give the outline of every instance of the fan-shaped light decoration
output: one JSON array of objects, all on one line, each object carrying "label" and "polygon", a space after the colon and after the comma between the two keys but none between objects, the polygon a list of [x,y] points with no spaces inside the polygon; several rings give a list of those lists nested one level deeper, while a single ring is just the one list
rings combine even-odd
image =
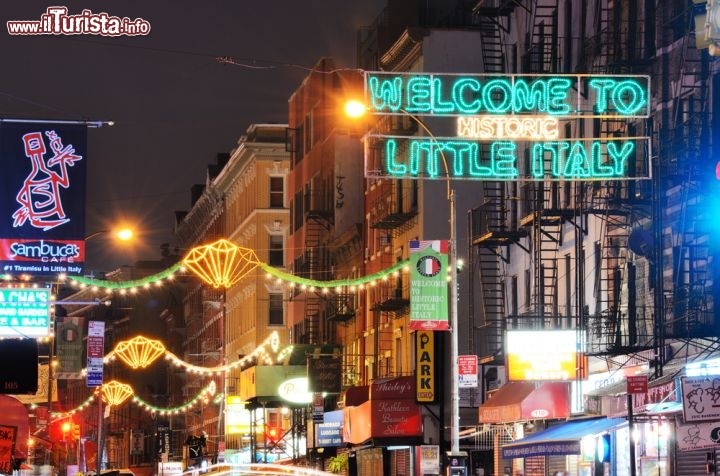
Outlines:
[{"label": "fan-shaped light decoration", "polygon": [[253,249],[239,247],[227,240],[221,239],[211,244],[193,248],[183,260],[183,264],[206,282],[216,287],[228,287],[236,283],[261,264]]},{"label": "fan-shaped light decoration", "polygon": [[149,339],[143,336],[137,336],[130,340],[118,343],[113,353],[129,366],[134,369],[147,367],[159,357],[165,353],[166,349],[161,341]]},{"label": "fan-shaped light decoration", "polygon": [[124,384],[114,380],[102,385],[101,391],[102,393],[102,398],[105,403],[116,406],[121,404],[131,396],[133,395],[134,391],[128,384]]}]

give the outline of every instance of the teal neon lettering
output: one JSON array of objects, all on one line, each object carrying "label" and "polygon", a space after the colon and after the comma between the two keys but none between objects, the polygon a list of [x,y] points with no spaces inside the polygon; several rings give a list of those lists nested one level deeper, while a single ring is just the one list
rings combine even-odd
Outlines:
[{"label": "teal neon lettering", "polygon": [[402,84],[403,82],[401,77],[397,77],[390,79],[385,79],[381,80],[377,77],[371,76],[368,83],[371,94],[372,108],[378,111],[382,111],[387,109],[391,111],[397,111],[401,108],[402,102]]},{"label": "teal neon lettering", "polygon": [[610,165],[603,163],[602,156],[602,143],[596,141],[591,144],[592,156],[592,166],[593,164],[592,175],[594,177],[614,177],[616,169],[614,165]]},{"label": "teal neon lettering", "polygon": [[530,87],[524,79],[519,79],[514,83],[515,93],[513,96],[513,110],[517,111],[526,110],[536,110],[540,112],[546,111],[548,101],[546,83],[539,81],[534,81]]},{"label": "teal neon lettering", "polygon": [[432,109],[432,83],[429,77],[425,76],[414,76],[407,80],[407,105],[406,110],[411,113],[421,113],[430,112]]},{"label": "teal neon lettering", "polygon": [[589,81],[589,86],[597,90],[597,99],[595,103],[596,112],[602,114],[606,113],[608,109],[608,102],[609,90],[615,87],[615,82],[613,79],[605,78],[593,79]]},{"label": "teal neon lettering", "polygon": [[624,115],[631,115],[636,113],[642,109],[647,103],[645,92],[640,85],[633,81],[627,80],[618,83],[618,85],[613,89],[611,98],[613,105],[617,111]]},{"label": "teal neon lettering", "polygon": [[[437,178],[449,175],[458,178],[490,178],[500,180],[519,178],[517,143],[511,140],[500,140],[487,143],[463,140],[444,140],[408,139],[401,147],[397,138],[386,139],[385,148],[386,174],[395,177],[420,177]],[[578,140],[574,141],[545,141],[531,142],[527,167],[527,177],[539,180],[552,179],[568,179],[589,180],[603,178],[625,177],[627,173],[627,163],[636,149],[634,141]],[[402,150],[407,151],[407,155],[403,156]]]},{"label": "teal neon lettering", "polygon": [[579,142],[574,142],[570,148],[565,166],[564,175],[566,177],[590,177],[590,163],[584,145]]},{"label": "teal neon lettering", "polygon": [[455,110],[455,106],[452,100],[447,100],[442,97],[442,90],[443,92],[442,82],[440,78],[433,78],[432,85],[433,85],[432,90],[433,94],[432,103],[432,110],[437,113],[451,113]]},{"label": "teal neon lettering", "polygon": [[491,166],[496,177],[501,178],[513,178],[518,176],[518,171],[515,165],[516,163],[516,145],[514,142],[506,141],[499,141],[491,143]]},{"label": "teal neon lettering", "polygon": [[570,105],[567,103],[568,99],[568,92],[572,86],[571,81],[567,78],[550,78],[547,86],[548,94],[548,106],[547,110],[548,114],[557,115],[567,114],[572,111]]},{"label": "teal neon lettering", "polygon": [[[411,176],[418,176],[420,172],[423,168],[430,178],[438,177],[439,172],[438,162],[441,151],[445,148],[443,144],[435,144],[429,141],[411,141],[408,161],[410,165],[410,172]],[[389,171],[392,175],[402,175],[403,172],[397,173]]]},{"label": "teal neon lettering", "polygon": [[482,93],[482,101],[487,111],[493,113],[506,113],[511,109],[512,103],[512,86],[507,80],[499,79],[494,79],[487,82],[484,87]]},{"label": "teal neon lettering", "polygon": [[[458,112],[465,114],[474,114],[480,111],[481,103],[478,94],[481,89],[480,81],[470,78],[461,78],[453,84],[452,93],[453,102],[457,105]],[[469,103],[467,99],[471,99]]]},{"label": "teal neon lettering", "polygon": [[395,160],[397,148],[397,142],[393,139],[389,139],[386,143],[386,167],[389,174],[394,175],[402,175],[406,173],[407,169],[406,165],[398,163]]},{"label": "teal neon lettering", "polygon": [[624,142],[622,146],[619,150],[614,141],[610,141],[607,145],[607,152],[608,154],[614,162],[614,167],[616,176],[624,176],[626,172],[626,164],[628,157],[635,151],[635,144],[632,142]]}]

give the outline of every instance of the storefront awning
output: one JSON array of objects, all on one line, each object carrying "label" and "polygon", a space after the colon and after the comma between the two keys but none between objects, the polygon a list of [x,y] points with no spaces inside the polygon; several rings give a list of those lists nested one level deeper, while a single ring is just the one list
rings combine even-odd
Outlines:
[{"label": "storefront awning", "polygon": [[598,435],[628,424],[625,418],[595,418],[570,421],[557,425],[502,446],[502,457],[506,459],[542,456],[581,454],[581,441],[584,437]]},{"label": "storefront awning", "polygon": [[559,418],[565,418],[569,416],[569,391],[568,384],[563,382],[549,382],[538,385],[532,382],[511,382],[506,384],[498,390],[485,402],[479,408],[479,423],[506,423],[524,420]]}]

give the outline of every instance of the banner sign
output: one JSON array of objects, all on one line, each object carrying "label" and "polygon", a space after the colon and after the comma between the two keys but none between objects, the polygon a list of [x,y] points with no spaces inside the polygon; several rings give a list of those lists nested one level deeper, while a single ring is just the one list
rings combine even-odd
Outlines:
[{"label": "banner sign", "polygon": [[103,385],[103,369],[104,347],[104,335],[105,323],[101,321],[88,321],[88,328],[87,351],[87,387],[94,387]]},{"label": "banner sign", "polygon": [[0,337],[47,337],[50,333],[50,288],[16,288],[0,287]]},{"label": "banner sign", "polygon": [[84,318],[76,316],[65,316],[67,317],[58,318],[57,327],[56,341],[58,364],[56,368],[56,378],[61,380],[72,379],[81,379],[83,364],[82,360],[84,332]]},{"label": "banner sign", "polygon": [[444,240],[422,241],[412,240],[410,244],[410,261],[411,265],[410,286],[410,330],[449,330],[448,315],[448,283],[447,279],[448,263],[448,242]]},{"label": "banner sign", "polygon": [[86,125],[77,125],[27,122],[23,123],[3,123],[0,127],[0,168],[3,172],[0,176],[0,270],[7,273],[22,273],[36,275],[52,275],[60,273],[81,274],[84,260],[87,130]]},{"label": "banner sign", "polygon": [[[453,179],[535,181],[634,180],[651,178],[649,137],[568,138],[563,136],[568,123],[579,118],[606,120],[649,118],[650,76],[630,75],[472,75],[453,74],[365,72],[366,103],[372,114],[408,116],[414,119],[430,137],[413,136],[371,135],[365,136],[365,178]],[[446,117],[456,131],[448,137],[435,136],[419,117]]]}]

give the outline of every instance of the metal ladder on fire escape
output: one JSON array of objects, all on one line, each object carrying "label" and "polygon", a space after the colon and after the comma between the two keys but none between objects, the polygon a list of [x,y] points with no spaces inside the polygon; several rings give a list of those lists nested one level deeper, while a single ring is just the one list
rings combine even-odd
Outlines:
[{"label": "metal ladder on fire escape", "polygon": [[685,178],[681,186],[680,203],[681,208],[678,241],[674,244],[677,255],[672,292],[673,299],[672,306],[666,307],[666,320],[673,322],[667,330],[673,337],[686,338],[715,336],[711,329],[713,320],[709,306],[712,292],[709,248],[708,221],[712,219],[702,202],[702,196],[707,194],[708,176],[712,174],[710,151],[710,122],[707,111],[709,93],[710,63],[707,50],[699,50],[695,48],[694,12],[690,9],[687,13],[687,34],[683,39],[680,75],[673,92],[673,116],[670,125],[672,152],[676,157],[685,157],[685,164],[678,164],[679,171],[684,172]]},{"label": "metal ladder on fire escape", "polygon": [[[475,349],[474,335],[470,335],[470,349],[476,350],[480,356],[489,359],[502,359],[504,347],[504,337],[506,317],[505,292],[502,267],[502,246],[508,244],[508,217],[506,205],[506,183],[497,181],[483,182],[483,204],[471,212],[472,243],[476,250],[476,269],[479,276],[480,300],[483,318],[481,327],[485,336],[484,349]],[[507,32],[507,18],[513,8],[512,2],[502,1],[496,2],[482,2],[474,11],[478,21],[481,38],[481,53],[485,74],[506,72],[505,54],[503,44],[503,32]]]},{"label": "metal ladder on fire escape", "polygon": [[[310,279],[319,280],[327,280],[329,271],[328,252],[322,241],[323,236],[329,229],[329,222],[320,211],[311,210],[307,212],[305,226],[305,268]],[[325,310],[325,300],[314,290],[309,288],[305,290],[304,325],[306,343],[313,344],[323,344],[322,319]]]},{"label": "metal ladder on fire escape", "polygon": [[[533,304],[537,320],[533,325],[542,328],[556,328],[559,322],[558,301],[558,254],[561,243],[564,214],[559,205],[559,184],[555,182],[538,182],[532,187],[534,194],[534,209],[529,217],[525,217],[521,224],[532,227],[534,271],[535,277],[534,283]],[[531,73],[550,73],[557,72],[559,63],[558,50],[555,46],[559,44],[558,35],[558,0],[538,0],[531,11],[533,28],[526,56],[526,65]]]}]

